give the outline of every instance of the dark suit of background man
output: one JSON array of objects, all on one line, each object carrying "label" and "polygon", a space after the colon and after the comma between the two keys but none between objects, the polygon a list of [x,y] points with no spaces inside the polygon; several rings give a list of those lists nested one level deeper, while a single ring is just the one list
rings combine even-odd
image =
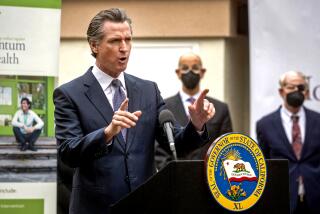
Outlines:
[{"label": "dark suit of background man", "polygon": [[[130,55],[132,34],[131,21],[122,10],[113,7],[113,9],[101,11],[92,19],[87,31],[87,38],[93,55],[96,59],[95,65],[89,68],[84,75],[58,88],[54,92],[56,135],[59,157],[63,163],[75,169],[73,180],[70,207],[70,213],[77,214],[87,213],[104,214],[109,213],[109,205],[120,199],[135,189],[155,172],[154,161],[154,143],[156,138],[160,143],[165,142],[163,130],[160,126],[158,120],[159,113],[164,107],[164,102],[155,83],[124,73]],[[177,148],[192,149],[198,146],[208,137],[205,126],[205,122],[214,116],[215,111],[213,104],[204,99],[209,90],[204,90],[194,104],[189,109],[192,120],[185,128],[176,127],[174,135]]]},{"label": "dark suit of background man", "polygon": [[[172,111],[177,121],[184,126],[188,124],[189,120],[188,106],[192,103],[192,99],[194,100],[200,96],[200,81],[204,76],[206,71],[203,67],[201,57],[193,53],[186,53],[180,57],[176,73],[182,84],[182,89],[175,95],[166,99],[165,102],[168,109]],[[209,141],[202,147],[191,151],[177,150],[177,155],[179,159],[198,160],[203,160],[212,141],[223,134],[232,131],[232,124],[228,106],[224,103],[216,99],[210,97],[206,97],[210,102],[214,104],[216,111],[215,117],[209,120],[206,124],[209,135]],[[162,168],[168,161],[172,160],[172,156],[170,152],[165,151],[161,147],[157,146],[156,149],[156,160],[158,168]]]},{"label": "dark suit of background man", "polygon": [[319,213],[320,193],[320,114],[309,109],[303,106],[303,102],[309,95],[308,85],[305,77],[301,72],[289,71],[282,75],[280,79],[280,86],[279,93],[283,100],[282,106],[274,112],[264,117],[257,122],[256,128],[258,140],[266,158],[279,159],[288,159],[289,163],[290,210],[293,214],[301,213],[305,214],[310,213]]}]

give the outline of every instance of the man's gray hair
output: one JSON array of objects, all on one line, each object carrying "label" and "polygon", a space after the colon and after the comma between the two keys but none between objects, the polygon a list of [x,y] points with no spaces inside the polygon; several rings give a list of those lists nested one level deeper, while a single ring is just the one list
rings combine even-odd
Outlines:
[{"label": "man's gray hair", "polygon": [[279,83],[281,89],[282,87],[286,86],[286,82],[285,81],[287,76],[290,75],[295,75],[300,76],[303,80],[304,78],[306,89],[308,89],[308,80],[306,76],[301,72],[300,71],[290,70],[292,71],[288,71],[284,73],[280,76]]},{"label": "man's gray hair", "polygon": [[[130,27],[131,32],[132,30],[131,25],[132,21],[131,20],[127,15],[125,11],[119,8],[110,8],[112,9],[104,10],[100,11],[98,14],[94,16],[89,25],[87,31],[87,39],[90,45],[93,42],[99,43],[103,38],[104,37],[103,26],[106,21],[114,22],[116,23],[120,23],[127,22]],[[92,52],[92,56],[96,57],[96,53]]]}]

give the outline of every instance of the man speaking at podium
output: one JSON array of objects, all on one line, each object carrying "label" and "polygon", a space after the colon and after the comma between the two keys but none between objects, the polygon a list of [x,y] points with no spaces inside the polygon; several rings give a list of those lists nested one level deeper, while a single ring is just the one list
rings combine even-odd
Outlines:
[{"label": "man speaking at podium", "polygon": [[[75,168],[70,206],[70,214],[95,213],[109,213],[109,205],[120,199],[135,189],[154,173],[154,145],[155,139],[164,146],[166,141],[164,133],[158,121],[158,115],[165,108],[165,104],[155,83],[135,77],[124,72],[130,55],[132,35],[131,21],[121,9],[113,8],[113,9],[101,11],[92,19],[87,31],[87,38],[93,55],[96,59],[95,65],[88,70],[84,75],[68,83],[61,86],[54,91],[56,134],[59,158],[69,166]],[[208,139],[205,123],[214,116],[215,110],[213,104],[204,99],[209,90],[204,90],[194,104],[189,107],[191,119],[186,128],[181,128],[176,125],[173,130],[177,149],[181,147],[192,150]]]},{"label": "man speaking at podium", "polygon": [[303,106],[303,102],[308,96],[309,91],[305,75],[303,73],[295,71],[290,71],[283,74],[280,79],[280,87],[279,92],[283,100],[283,105],[276,111],[264,117],[257,122],[257,135],[259,144],[264,152],[265,158],[278,159],[288,159],[289,163],[289,179],[290,201],[290,209],[292,214],[298,214],[319,213],[320,191],[320,114],[309,109]]}]

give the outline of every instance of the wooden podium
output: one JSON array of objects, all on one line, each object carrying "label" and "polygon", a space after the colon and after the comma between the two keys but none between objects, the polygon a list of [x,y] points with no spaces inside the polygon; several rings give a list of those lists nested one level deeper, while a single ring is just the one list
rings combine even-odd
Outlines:
[{"label": "wooden podium", "polygon": [[[115,204],[111,208],[112,214],[134,213],[145,214],[153,214],[157,213],[166,214],[170,213],[175,214],[194,214],[235,213],[225,209],[219,204],[218,204],[210,193],[209,188],[206,182],[204,161],[173,161],[149,179],[137,189]],[[247,210],[238,213],[250,213],[255,214],[260,213],[271,214],[282,214],[289,213],[290,208],[289,203],[288,164],[288,160],[266,160],[267,164],[267,183],[263,194],[259,201],[254,206]]]}]

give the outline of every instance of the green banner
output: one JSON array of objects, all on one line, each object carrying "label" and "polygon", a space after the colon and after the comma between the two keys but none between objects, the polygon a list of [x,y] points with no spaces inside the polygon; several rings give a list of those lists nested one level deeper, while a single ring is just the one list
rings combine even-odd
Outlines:
[{"label": "green banner", "polygon": [[10,6],[25,7],[29,7],[46,8],[51,8],[60,9],[61,7],[61,0],[1,0],[0,2],[0,6]]},{"label": "green banner", "polygon": [[43,214],[44,212],[44,200],[42,199],[0,199],[0,213],[3,214]]}]

